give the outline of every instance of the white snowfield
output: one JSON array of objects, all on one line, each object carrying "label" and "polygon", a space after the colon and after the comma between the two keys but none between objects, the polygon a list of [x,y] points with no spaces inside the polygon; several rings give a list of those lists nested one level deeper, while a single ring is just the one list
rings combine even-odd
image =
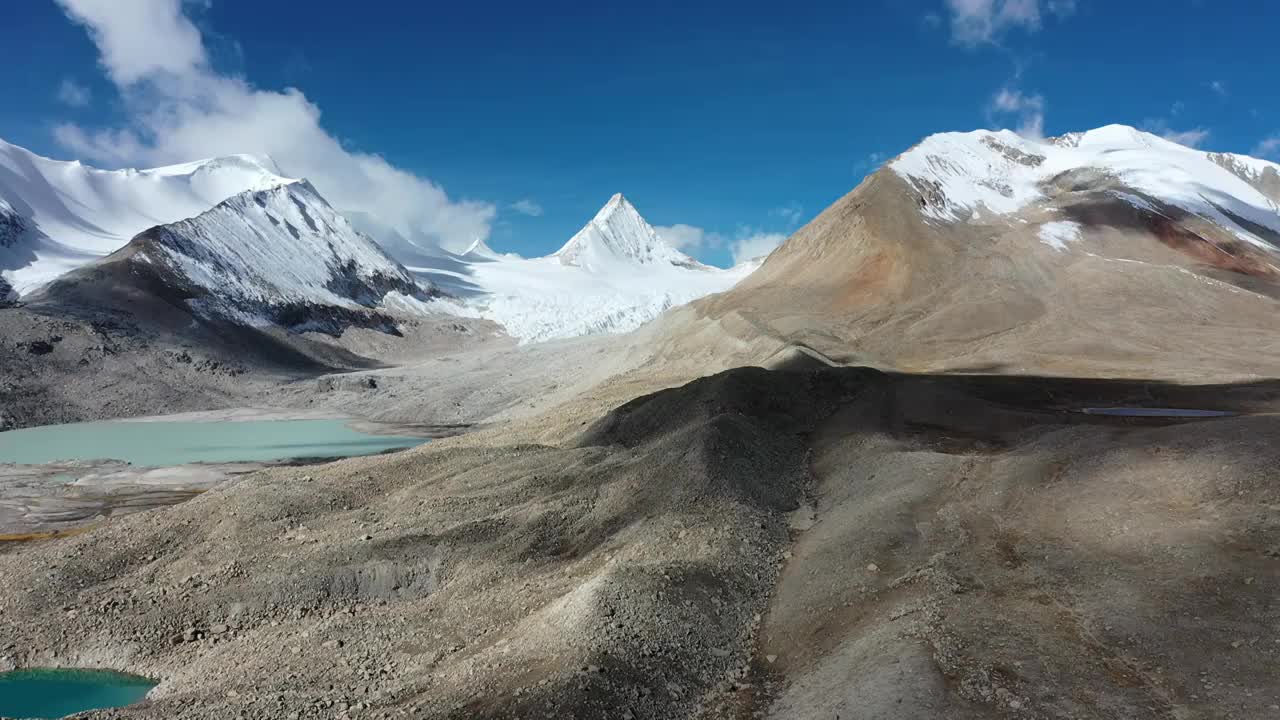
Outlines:
[{"label": "white snowfield", "polygon": [[21,295],[67,272],[116,251],[144,229],[196,216],[230,197],[246,191],[267,189],[288,182],[269,160],[240,155],[147,170],[103,171],[74,162],[50,160],[0,140],[0,200],[10,206],[27,227],[10,248],[0,248],[0,272]]},{"label": "white snowfield", "polygon": [[147,261],[175,268],[195,285],[215,292],[210,298],[201,301],[203,309],[252,320],[254,310],[298,303],[352,308],[377,306],[390,289],[413,288],[416,280],[371,240],[358,232],[305,181],[294,181],[264,190],[241,193],[194,218],[158,227],[153,243],[143,251]]},{"label": "white snowfield", "polygon": [[459,257],[456,268],[411,267],[446,291],[467,297],[466,304],[475,315],[496,321],[511,335],[526,343],[588,334],[628,332],[656,317],[667,309],[731,287],[759,266],[757,262],[724,269],[704,265],[666,244],[629,201],[620,194],[614,195],[588,224],[554,254],[529,260],[512,255],[500,255],[478,242]]},{"label": "white snowfield", "polygon": [[[1007,130],[932,135],[890,163],[890,168],[920,191],[928,201],[924,213],[936,222],[958,222],[981,217],[982,212],[1003,215],[1013,213],[1046,197],[1042,185],[1065,172],[1093,169],[1113,178],[1133,192],[1116,191],[1116,196],[1148,211],[1155,208],[1144,195],[1217,224],[1241,240],[1273,251],[1278,248],[1246,226],[1251,223],[1280,233],[1280,206],[1257,187],[1265,176],[1280,172],[1280,165],[1246,156],[1198,151],[1124,125],[1110,125],[1098,129],[1039,141],[1027,139]],[[1068,236],[1066,227],[1050,228],[1040,236],[1059,250],[1065,248]]]}]

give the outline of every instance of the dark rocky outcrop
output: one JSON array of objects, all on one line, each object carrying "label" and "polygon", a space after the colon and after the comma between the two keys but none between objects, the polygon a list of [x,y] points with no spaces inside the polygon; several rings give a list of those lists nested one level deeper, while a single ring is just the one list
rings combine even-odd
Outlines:
[{"label": "dark rocky outcrop", "polygon": [[4,202],[0,199],[0,247],[8,248],[15,244],[20,234],[26,230],[25,221],[8,207]]}]

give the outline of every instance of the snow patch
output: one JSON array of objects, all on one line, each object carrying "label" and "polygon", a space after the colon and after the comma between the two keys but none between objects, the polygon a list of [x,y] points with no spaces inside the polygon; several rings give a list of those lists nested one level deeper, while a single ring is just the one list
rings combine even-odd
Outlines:
[{"label": "snow patch", "polygon": [[1114,195],[1127,203],[1139,209],[1158,215],[1165,215],[1156,206],[1147,200],[1134,194],[1116,191]]},{"label": "snow patch", "polygon": [[1066,251],[1068,245],[1080,239],[1081,225],[1071,221],[1053,221],[1041,225],[1038,232],[1039,238],[1042,242],[1059,251]]}]

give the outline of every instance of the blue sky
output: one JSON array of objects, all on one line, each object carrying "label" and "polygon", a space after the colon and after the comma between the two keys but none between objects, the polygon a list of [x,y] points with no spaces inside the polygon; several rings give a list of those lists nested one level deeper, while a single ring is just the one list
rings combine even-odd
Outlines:
[{"label": "blue sky", "polygon": [[230,152],[269,152],[290,174],[307,174],[336,206],[375,213],[402,231],[455,247],[478,235],[500,250],[536,255],[555,250],[615,192],[623,191],[655,226],[679,226],[668,234],[698,258],[718,264],[773,243],[854,187],[866,172],[931,132],[1001,126],[1051,135],[1120,121],[1214,149],[1280,155],[1280,110],[1274,42],[1280,26],[1280,3],[1054,0],[886,0],[855,3],[410,3],[370,0],[361,3],[144,0],[26,0],[6,9],[0,44],[21,60],[0,64],[0,137],[44,154],[111,167],[158,164]]}]

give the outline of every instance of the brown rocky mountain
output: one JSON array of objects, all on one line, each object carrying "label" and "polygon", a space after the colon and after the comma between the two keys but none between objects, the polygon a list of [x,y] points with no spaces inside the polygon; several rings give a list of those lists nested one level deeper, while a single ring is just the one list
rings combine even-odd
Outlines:
[{"label": "brown rocky mountain", "polygon": [[[656,336],[674,344],[673,357],[714,344],[714,353],[736,361],[760,362],[790,345],[808,347],[840,363],[873,363],[911,371],[967,371],[1145,378],[1233,378],[1278,375],[1280,359],[1280,208],[1273,196],[1278,166],[1248,158],[1201,153],[1131,129],[1112,127],[1038,146],[1004,132],[937,136],[897,158],[800,230],[755,273],[730,291],[672,313]],[[1053,157],[1070,143],[1098,144],[1099,151],[1078,157]],[[952,164],[949,156],[971,153],[970,167]],[[997,213],[969,196],[995,197]],[[966,200],[961,212],[935,212]]]}]

